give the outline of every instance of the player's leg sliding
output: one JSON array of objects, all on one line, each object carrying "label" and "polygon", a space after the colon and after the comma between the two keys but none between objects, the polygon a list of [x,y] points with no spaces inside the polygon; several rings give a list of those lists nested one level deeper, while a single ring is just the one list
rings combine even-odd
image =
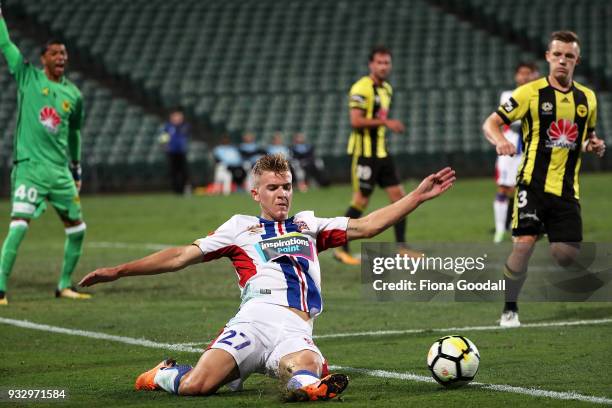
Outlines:
[{"label": "player's leg sliding", "polygon": [[19,247],[28,229],[28,223],[24,220],[12,220],[9,226],[9,231],[2,247],[2,251],[0,257],[0,306],[9,304],[6,293],[8,280],[11,274],[16,258]]},{"label": "player's leg sliding", "polygon": [[287,384],[287,401],[296,402],[327,400],[334,398],[343,392],[347,388],[349,380],[348,376],[341,374],[331,374],[319,379],[316,374],[307,370],[299,370],[291,377]]},{"label": "player's leg sliding", "polygon": [[494,239],[493,238],[494,243],[500,243],[504,240],[506,229],[508,211],[509,205],[509,201],[507,195],[503,193],[499,192],[496,195],[495,200],[493,205],[494,209],[495,230]]},{"label": "player's leg sliding", "polygon": [[64,250],[64,256],[61,275],[56,292],[56,297],[61,298],[65,298],[81,300],[91,298],[91,294],[79,293],[76,288],[72,284],[72,274],[81,256],[86,227],[86,223],[82,223],[75,226],[65,228],[66,236]]}]

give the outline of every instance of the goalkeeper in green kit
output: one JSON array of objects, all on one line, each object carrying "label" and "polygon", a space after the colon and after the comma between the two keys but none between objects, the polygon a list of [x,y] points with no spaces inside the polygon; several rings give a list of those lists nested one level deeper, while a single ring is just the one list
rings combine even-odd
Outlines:
[{"label": "goalkeeper in green kit", "polygon": [[81,93],[75,85],[63,76],[68,58],[64,44],[57,41],[49,41],[41,50],[42,71],[27,62],[16,46],[12,43],[0,7],[0,49],[18,86],[18,116],[14,139],[13,166],[11,176],[11,197],[12,203],[11,220],[8,233],[3,243],[0,258],[0,305],[7,305],[7,282],[13,268],[18,249],[27,232],[30,220],[37,218],[46,209],[46,200],[53,206],[65,225],[66,236],[62,269],[55,297],[77,299],[88,299],[90,295],[78,293],[72,285],[71,276],[81,255],[86,226],[82,219],[79,195],[81,175],[80,162],[81,150],[80,131],[84,117]]}]

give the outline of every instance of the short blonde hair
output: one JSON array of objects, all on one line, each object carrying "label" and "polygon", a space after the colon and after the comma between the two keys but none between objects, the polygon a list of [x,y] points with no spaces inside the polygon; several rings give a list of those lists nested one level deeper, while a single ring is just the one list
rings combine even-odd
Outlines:
[{"label": "short blonde hair", "polygon": [[272,172],[276,174],[280,174],[290,172],[290,166],[288,161],[283,154],[266,154],[258,159],[255,164],[251,171],[253,180],[253,186],[257,187],[259,182],[259,178],[263,173],[267,171]]}]

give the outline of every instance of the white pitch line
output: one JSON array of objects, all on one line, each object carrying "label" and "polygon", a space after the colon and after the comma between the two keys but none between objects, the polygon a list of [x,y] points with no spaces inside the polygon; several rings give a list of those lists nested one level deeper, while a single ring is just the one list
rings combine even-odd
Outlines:
[{"label": "white pitch line", "polygon": [[133,338],[122,336],[112,335],[104,333],[71,329],[35,323],[25,320],[19,320],[4,318],[0,318],[0,323],[11,325],[23,328],[63,334],[79,336],[97,339],[113,341],[127,344],[136,345],[152,348],[166,349],[174,351],[187,352],[202,353],[202,348],[195,348],[178,344],[160,343],[149,340]]},{"label": "white pitch line", "polygon": [[[167,350],[188,352],[202,354],[202,349],[181,345],[165,343],[160,343],[144,339],[139,339],[96,332],[71,329],[34,323],[28,321],[4,318],[0,318],[0,323],[6,324],[18,327],[43,331],[113,341],[128,344]],[[612,405],[612,399],[581,394],[574,392],[562,392],[512,386],[508,385],[479,383],[470,383],[471,386],[493,391],[513,393],[538,397],[543,397],[560,400],[571,400]],[[365,375],[382,378],[386,378],[429,383],[436,382],[430,377],[409,373],[405,373],[382,370],[376,370],[339,366],[331,366],[330,369],[360,373]]]},{"label": "white pitch line", "polygon": [[[385,330],[377,331],[349,332],[345,333],[325,334],[312,336],[316,339],[337,338],[371,336],[390,335],[405,334],[416,334],[428,332],[454,332],[477,331],[504,330],[508,330],[508,328],[503,328],[498,325],[492,326],[473,326],[426,329]],[[521,324],[519,330],[523,328],[535,328],[558,327],[568,326],[591,325],[612,323],[612,318],[605,318],[603,319],[582,320],[570,321],[564,321],[537,323],[529,323]]]},{"label": "white pitch line", "polygon": [[[486,390],[513,393],[538,397],[543,397],[560,400],[576,400],[578,401],[612,405],[612,399],[603,397],[590,396],[571,391],[572,392],[563,392],[521,387],[499,384],[492,384],[473,382],[467,386]],[[435,383],[434,379],[428,376],[424,376],[411,373],[405,373],[382,370],[374,370],[348,367],[338,366],[330,366],[329,368],[333,370],[353,372],[359,373],[365,375],[382,378],[404,380],[418,382]]]}]

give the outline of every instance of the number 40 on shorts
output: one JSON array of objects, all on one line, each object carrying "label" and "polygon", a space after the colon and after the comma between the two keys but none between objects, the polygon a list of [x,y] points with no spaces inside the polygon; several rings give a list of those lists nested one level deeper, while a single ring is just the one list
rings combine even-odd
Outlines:
[{"label": "number 40 on shorts", "polygon": [[26,185],[22,184],[15,189],[14,197],[22,201],[27,199],[27,200],[31,202],[35,202],[38,194],[37,190],[33,187],[27,188]]}]

